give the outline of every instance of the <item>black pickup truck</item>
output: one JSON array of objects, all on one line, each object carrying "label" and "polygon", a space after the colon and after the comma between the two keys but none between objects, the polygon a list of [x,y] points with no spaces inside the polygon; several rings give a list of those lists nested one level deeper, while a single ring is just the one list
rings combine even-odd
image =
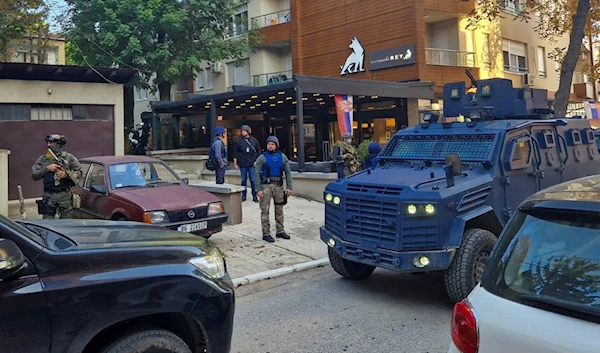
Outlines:
[{"label": "black pickup truck", "polygon": [[230,353],[235,301],[234,291],[222,253],[208,240],[186,233],[167,230],[162,227],[140,223],[90,220],[39,220],[14,222],[0,215],[0,352],[97,353],[201,353]]}]

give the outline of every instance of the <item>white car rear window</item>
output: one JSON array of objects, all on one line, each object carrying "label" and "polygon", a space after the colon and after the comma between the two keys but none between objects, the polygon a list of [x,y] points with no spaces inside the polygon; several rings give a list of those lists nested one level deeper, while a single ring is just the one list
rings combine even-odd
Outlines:
[{"label": "white car rear window", "polygon": [[559,211],[534,211],[527,213],[520,211],[509,225],[500,240],[496,251],[497,255],[492,258],[483,285],[491,292],[511,300],[554,307],[600,317],[600,215]]}]

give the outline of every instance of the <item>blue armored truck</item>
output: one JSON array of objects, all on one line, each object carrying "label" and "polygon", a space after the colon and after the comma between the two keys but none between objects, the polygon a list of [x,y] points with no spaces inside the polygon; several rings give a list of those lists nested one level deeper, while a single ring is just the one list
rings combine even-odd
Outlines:
[{"label": "blue armored truck", "polygon": [[511,80],[495,78],[475,81],[469,91],[464,81],[444,85],[444,120],[431,113],[424,114],[423,123],[397,132],[377,157],[377,166],[330,183],[324,188],[325,221],[320,230],[320,239],[327,244],[330,263],[337,274],[350,279],[366,279],[378,267],[406,273],[420,273],[443,271],[447,294],[454,303],[464,299],[479,281],[495,241],[515,209],[525,198],[539,190],[562,182],[600,172],[600,158],[593,131],[587,119],[551,118],[546,90],[513,87]]}]

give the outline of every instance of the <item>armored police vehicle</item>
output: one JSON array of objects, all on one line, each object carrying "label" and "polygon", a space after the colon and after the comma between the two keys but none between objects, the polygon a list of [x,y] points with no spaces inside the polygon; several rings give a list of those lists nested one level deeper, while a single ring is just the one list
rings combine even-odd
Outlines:
[{"label": "armored police vehicle", "polygon": [[366,170],[328,184],[324,191],[325,207],[325,221],[319,236],[327,245],[331,265],[338,274],[349,279],[365,279],[378,267],[409,273],[443,271],[447,293],[454,303],[464,299],[479,281],[485,265],[498,236],[515,209],[525,198],[539,190],[575,178],[600,173],[600,157],[589,121],[583,119],[551,118],[546,90],[526,88],[513,88],[511,80],[494,78],[472,82],[476,92],[467,92],[465,82],[449,83],[444,86],[444,116],[460,118],[439,120],[437,116],[427,113],[421,124],[397,132],[379,154],[375,168]]}]

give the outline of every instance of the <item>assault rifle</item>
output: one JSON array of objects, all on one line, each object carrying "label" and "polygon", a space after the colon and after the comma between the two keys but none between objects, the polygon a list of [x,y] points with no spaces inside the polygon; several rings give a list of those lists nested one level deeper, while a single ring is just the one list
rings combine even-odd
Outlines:
[{"label": "assault rifle", "polygon": [[[53,151],[49,148],[48,148],[45,155],[47,158],[56,160],[58,165],[60,166],[60,170],[64,171],[74,184],[77,185],[78,181],[78,178],[75,172],[71,171],[68,167],[64,162],[63,160],[59,159]],[[59,186],[61,180],[57,175],[55,172],[54,175],[55,186]]]}]

